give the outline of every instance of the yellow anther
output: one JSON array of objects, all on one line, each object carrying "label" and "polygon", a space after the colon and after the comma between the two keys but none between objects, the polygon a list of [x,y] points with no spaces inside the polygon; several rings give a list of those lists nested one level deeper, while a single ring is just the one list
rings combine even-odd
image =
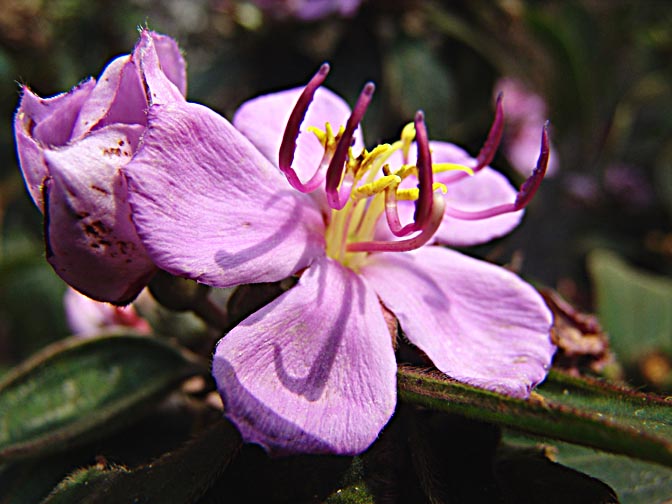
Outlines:
[{"label": "yellow anther", "polygon": [[414,201],[419,198],[419,190],[416,188],[408,188],[406,189],[401,189],[397,190],[396,196],[397,200]]},{"label": "yellow anther", "polygon": [[395,175],[386,175],[373,182],[365,184],[356,188],[351,192],[351,196],[354,200],[358,200],[372,196],[383,192],[387,188],[391,186],[393,187],[397,186],[401,183],[401,179]]},{"label": "yellow anther", "polygon": [[318,128],[313,126],[309,126],[306,130],[306,131],[311,132],[316,136],[318,140],[322,145],[324,147],[326,147],[327,140],[327,136],[328,134],[324,131]]},{"label": "yellow anther", "polygon": [[395,173],[395,175],[399,176],[400,178],[405,179],[408,175],[417,173],[417,168],[415,165],[409,164],[403,164]]},{"label": "yellow anther", "polygon": [[[397,200],[412,201],[416,201],[419,197],[419,188],[408,188],[406,189],[399,189],[396,194]],[[447,194],[447,188],[444,183],[437,182],[433,182],[433,191],[440,190],[443,194]]]},{"label": "yellow anther", "polygon": [[407,163],[408,162],[409,152],[411,144],[414,140],[416,135],[415,127],[413,122],[406,124],[402,130],[401,136],[402,148],[402,153],[404,162]]},{"label": "yellow anther", "polygon": [[474,175],[473,169],[464,165],[455,163],[433,163],[432,168],[434,173],[439,173],[451,171],[460,171],[465,172],[470,175]]}]

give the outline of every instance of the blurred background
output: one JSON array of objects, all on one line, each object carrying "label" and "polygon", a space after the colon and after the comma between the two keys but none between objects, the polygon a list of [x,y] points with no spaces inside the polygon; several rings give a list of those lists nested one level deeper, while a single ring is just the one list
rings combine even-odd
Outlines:
[{"label": "blurred background", "polygon": [[573,1],[473,0],[455,1],[369,0],[340,2],[319,0],[320,8],[306,11],[304,0],[269,0],[123,0],[88,2],[81,0],[0,0],[0,371],[10,367],[44,345],[69,333],[61,300],[66,287],[44,260],[41,215],[26,194],[14,151],[12,120],[22,83],[44,97],[67,91],[86,76],[98,76],[111,57],[131,51],[142,25],[176,38],[188,61],[188,100],[203,103],[229,118],[243,101],[256,95],[305,83],[324,60],[332,63],[327,85],[353,104],[366,80],[378,84],[374,100],[363,123],[367,145],[396,138],[417,109],[424,109],[431,138],[456,143],[475,155],[485,138],[493,116],[494,96],[503,90],[507,125],[503,145],[492,164],[519,186],[536,162],[542,124],[550,119],[554,164],[519,228],[509,236],[468,252],[508,266],[539,286],[553,287],[583,311],[596,311],[611,337],[612,347],[631,382],[665,392],[672,390],[672,212],[672,3],[665,1]]}]

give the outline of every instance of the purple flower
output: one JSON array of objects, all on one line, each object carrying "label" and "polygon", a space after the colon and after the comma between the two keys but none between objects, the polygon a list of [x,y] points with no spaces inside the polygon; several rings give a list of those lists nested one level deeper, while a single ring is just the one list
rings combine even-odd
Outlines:
[{"label": "purple flower", "polygon": [[266,12],[278,18],[291,17],[306,21],[311,21],[325,17],[335,13],[345,17],[349,17],[355,14],[359,7],[361,0],[252,0],[252,3]]},{"label": "purple flower", "polygon": [[157,94],[151,97],[152,102],[169,101],[184,94],[186,90],[185,64],[176,43],[168,37],[144,30],[132,54],[118,57],[109,63],[98,80],[92,78],[84,81],[67,93],[42,99],[25,86],[14,122],[15,137],[20,164],[27,188],[33,200],[45,217],[46,258],[60,277],[79,291],[96,300],[124,304],[132,300],[144,286],[156,269],[139,239],[130,217],[126,183],[119,169],[133,157],[147,123],[148,98],[146,91],[147,82],[156,81]]},{"label": "purple flower", "polygon": [[476,160],[454,145],[428,141],[422,112],[403,131],[400,140],[366,152],[359,124],[373,93],[373,84],[367,84],[351,114],[346,102],[321,86],[329,69],[325,64],[306,87],[263,96],[245,103],[236,114],[233,125],[204,106],[182,102],[152,106],[142,149],[125,168],[135,223],[151,257],[165,270],[220,288],[255,282],[273,282],[297,274],[298,284],[236,326],[217,345],[212,369],[228,415],[246,438],[277,454],[297,452],[353,454],[367,449],[390,418],[396,405],[396,365],[393,344],[380,304],[396,316],[407,338],[424,352],[437,368],[457,380],[523,398],[545,377],[554,349],[549,337],[551,314],[538,293],[513,273],[429,242],[465,245],[481,243],[511,231],[542,178],[549,153],[545,131],[537,170],[517,194],[502,175],[487,167],[502,131],[501,105],[486,144]]},{"label": "purple flower", "polygon": [[[546,104],[543,98],[528,89],[524,83],[514,77],[506,77],[499,80],[495,85],[495,95],[503,94],[507,104],[507,114],[506,121],[508,129],[504,139],[504,152],[507,159],[513,168],[523,176],[528,176],[535,164],[538,148],[538,130],[546,121],[547,113]],[[550,150],[547,172],[549,176],[553,175],[559,166],[555,148]]]},{"label": "purple flower", "polygon": [[63,301],[68,325],[73,334],[85,337],[96,335],[103,331],[120,330],[127,327],[140,334],[151,334],[151,328],[148,321],[139,316],[133,305],[129,305],[121,307],[106,303],[96,301],[83,295],[69,287],[65,293]]}]

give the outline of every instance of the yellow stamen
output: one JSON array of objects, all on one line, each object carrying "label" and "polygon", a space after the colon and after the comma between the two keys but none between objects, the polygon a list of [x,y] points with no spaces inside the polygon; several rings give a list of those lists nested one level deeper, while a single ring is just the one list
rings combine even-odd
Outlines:
[{"label": "yellow stamen", "polygon": [[410,147],[415,138],[416,134],[415,127],[413,122],[406,125],[402,130],[401,136],[402,148],[401,146],[404,163],[408,163],[408,159],[409,155]]},{"label": "yellow stamen", "polygon": [[474,175],[473,169],[464,165],[455,163],[433,163],[432,168],[434,173],[439,173],[451,171],[460,171],[468,173],[470,175]]},{"label": "yellow stamen", "polygon": [[357,200],[369,197],[382,192],[387,188],[393,185],[398,185],[402,179],[396,175],[386,175],[373,182],[364,184],[354,189],[351,194],[352,199]]},{"label": "yellow stamen", "polygon": [[[419,198],[419,188],[408,188],[406,189],[398,189],[396,194],[397,200],[414,201]],[[439,182],[433,182],[433,191],[440,190],[443,194],[447,194],[447,187],[443,184]]]}]

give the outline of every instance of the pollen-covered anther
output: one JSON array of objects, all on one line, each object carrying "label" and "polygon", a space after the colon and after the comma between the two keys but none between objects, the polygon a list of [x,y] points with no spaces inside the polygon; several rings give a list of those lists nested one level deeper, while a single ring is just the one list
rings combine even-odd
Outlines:
[{"label": "pollen-covered anther", "polygon": [[416,134],[415,126],[413,122],[406,125],[402,130],[401,137],[401,148],[403,160],[404,164],[408,164],[409,160],[409,153],[412,142],[415,140]]},{"label": "pollen-covered anther", "polygon": [[[419,197],[419,189],[415,188],[406,188],[404,189],[398,189],[397,192],[396,197],[398,201],[416,201]],[[433,191],[439,191],[443,194],[447,194],[447,188],[445,184],[438,182],[433,182]]]},{"label": "pollen-covered anther", "polygon": [[354,200],[358,200],[370,197],[383,192],[389,187],[396,188],[401,182],[401,178],[395,175],[386,175],[375,181],[362,185],[354,189],[351,194],[351,198]]}]

